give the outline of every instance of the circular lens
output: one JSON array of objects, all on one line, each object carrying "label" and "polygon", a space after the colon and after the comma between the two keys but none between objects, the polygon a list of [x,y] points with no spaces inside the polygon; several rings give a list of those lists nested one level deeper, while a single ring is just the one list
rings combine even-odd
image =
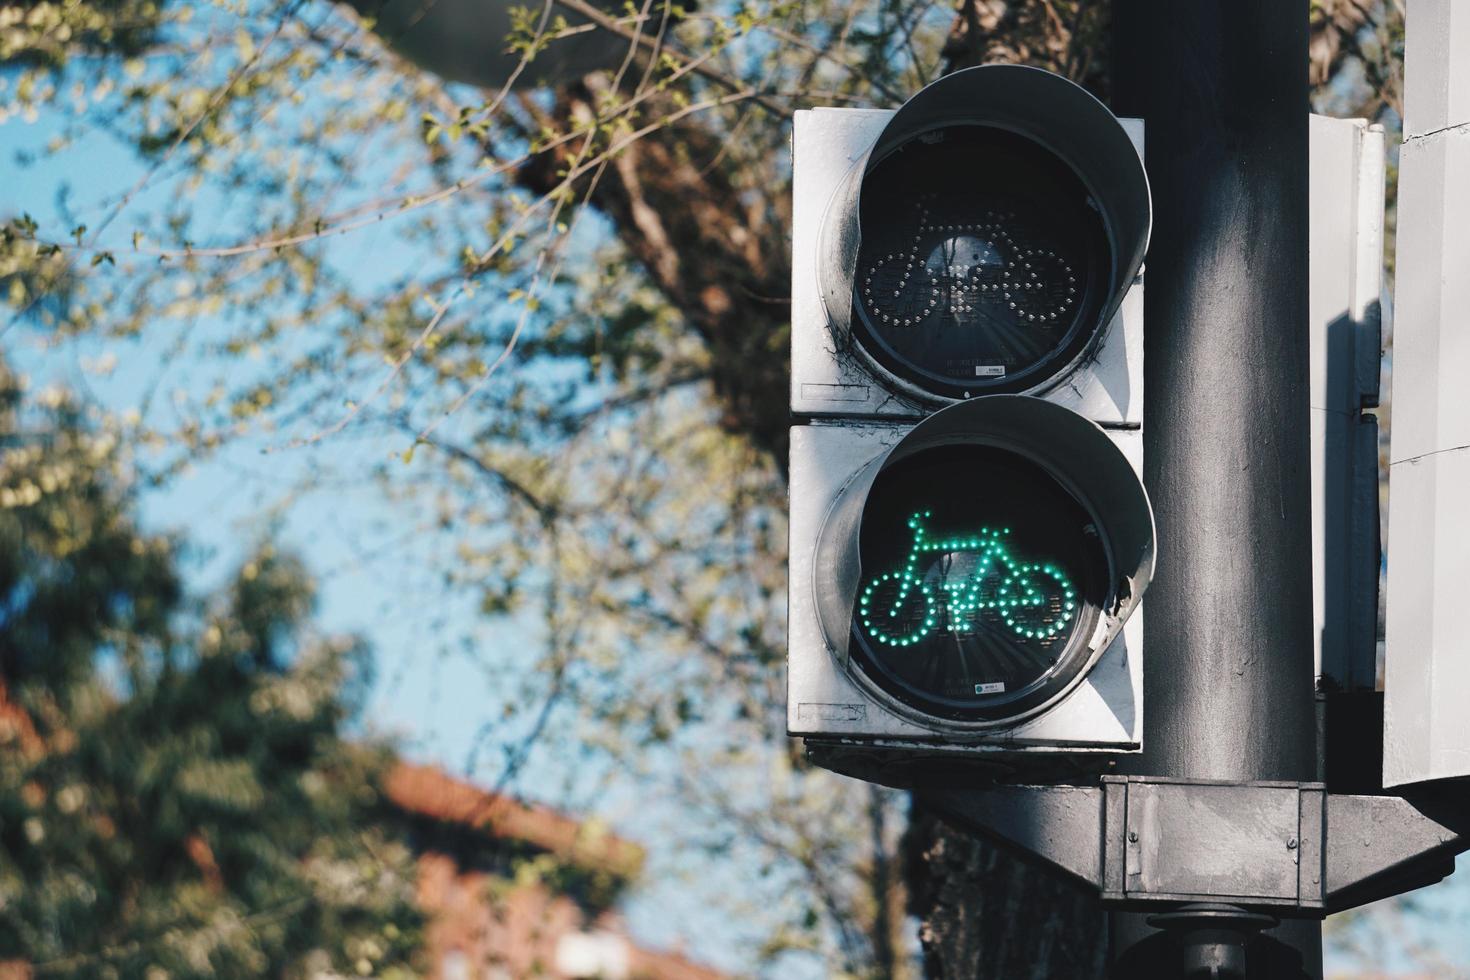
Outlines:
[{"label": "circular lens", "polygon": [[925,712],[951,718],[990,720],[1016,716],[1060,693],[1087,663],[1086,644],[1108,599],[1109,561],[1097,527],[1087,509],[1040,466],[1017,454],[989,446],[957,445],[924,450],[885,469],[875,481],[864,512],[859,545],[862,572],[852,621],[854,660],[869,678],[900,700]]},{"label": "circular lens", "polygon": [[868,353],[899,376],[945,398],[1029,389],[1066,367],[1087,345],[1099,325],[1097,319],[1111,286],[1106,228],[1084,185],[1067,164],[1034,142],[1007,131],[981,126],[954,126],[925,133],[905,142],[877,162],[865,177],[858,211],[862,237],[854,279],[855,335]]}]

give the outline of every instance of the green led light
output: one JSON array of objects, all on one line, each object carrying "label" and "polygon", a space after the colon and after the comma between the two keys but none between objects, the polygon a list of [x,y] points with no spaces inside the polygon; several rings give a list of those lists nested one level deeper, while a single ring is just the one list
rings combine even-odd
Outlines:
[{"label": "green led light", "polygon": [[[878,642],[895,646],[907,646],[918,642],[936,623],[937,604],[929,587],[924,582],[916,582],[911,564],[901,572],[890,572],[879,576],[870,583],[860,597],[860,606],[863,610],[862,621],[867,632]],[[899,582],[897,596],[884,613],[884,603],[874,601],[874,593],[887,582]],[[877,606],[879,620],[887,619],[885,626],[876,626],[867,610]],[[910,524],[918,532],[915,515]],[[912,624],[916,621],[923,623],[917,629]]]},{"label": "green led light", "polygon": [[971,572],[959,578],[944,577],[937,585],[944,597],[944,609],[951,631],[967,626],[980,610],[995,609],[1005,626],[1022,639],[1051,639],[1066,627],[1075,608],[1075,587],[1055,563],[1019,563],[1004,540],[1011,529],[982,527],[969,535],[931,539],[925,526],[929,510],[910,515],[906,524],[914,533],[909,553],[902,569],[885,572],[870,581],[859,598],[860,621],[871,639],[886,646],[907,647],[922,641],[939,622],[940,603],[917,569],[922,555],[968,551],[979,559]]}]

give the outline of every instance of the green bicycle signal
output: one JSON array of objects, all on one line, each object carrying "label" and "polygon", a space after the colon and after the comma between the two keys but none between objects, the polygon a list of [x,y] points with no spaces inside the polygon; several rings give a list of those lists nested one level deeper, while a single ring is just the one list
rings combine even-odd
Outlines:
[{"label": "green bicycle signal", "polygon": [[878,643],[896,647],[912,646],[927,637],[940,622],[941,599],[917,566],[926,554],[973,555],[975,564],[967,573],[951,577],[941,572],[936,588],[943,593],[943,610],[951,630],[962,629],[989,610],[1015,634],[1024,639],[1050,639],[1063,630],[1076,604],[1075,588],[1065,574],[1053,564],[1019,561],[1008,544],[1009,528],[981,528],[972,535],[931,539],[925,526],[930,511],[913,514],[907,522],[914,535],[904,567],[873,577],[859,598],[859,616],[868,635]]}]

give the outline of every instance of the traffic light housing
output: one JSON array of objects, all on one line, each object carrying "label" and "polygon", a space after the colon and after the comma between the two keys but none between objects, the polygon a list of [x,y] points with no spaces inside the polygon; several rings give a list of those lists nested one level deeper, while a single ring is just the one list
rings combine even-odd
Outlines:
[{"label": "traffic light housing", "polygon": [[[863,416],[918,418],[946,405],[987,393],[1038,393],[1106,425],[1142,425],[1142,290],[1133,287],[1146,249],[1150,223],[1149,190],[1141,162],[1142,123],[1119,120],[1082,88],[1047,71],[1019,66],[986,66],[950,74],[926,88],[895,112],[823,108],[798,113],[794,133],[792,412],[796,419]],[[946,333],[980,338],[979,344],[946,344]]]},{"label": "traffic light housing", "polygon": [[827,765],[850,748],[863,756],[989,751],[1120,751],[1138,748],[1141,730],[1140,598],[1153,572],[1153,522],[1141,481],[1141,298],[1138,279],[1150,223],[1147,182],[1134,138],[1108,110],[1072,82],[1036,69],[991,65],[946,76],[892,113],[821,109],[798,114],[794,144],[797,201],[794,239],[790,633],[788,725]]}]

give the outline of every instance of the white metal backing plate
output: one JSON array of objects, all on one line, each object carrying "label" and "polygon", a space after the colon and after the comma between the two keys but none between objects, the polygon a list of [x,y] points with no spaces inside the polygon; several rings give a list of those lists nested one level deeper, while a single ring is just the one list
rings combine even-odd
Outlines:
[{"label": "white metal backing plate", "polygon": [[1470,577],[1470,316],[1470,71],[1452,39],[1470,37],[1470,18],[1461,2],[1426,0],[1408,18],[1408,134],[1400,155],[1388,570],[1383,785],[1395,786],[1442,778],[1470,776],[1470,712],[1465,705],[1470,686],[1470,632],[1463,621]]},{"label": "white metal backing plate", "polygon": [[1383,777],[1385,787],[1470,774],[1470,711],[1466,705],[1470,687],[1470,643],[1463,617],[1470,580],[1470,446],[1394,463],[1391,469],[1391,509],[1392,551],[1388,568],[1388,654],[1386,661]]},{"label": "white metal backing plate", "polygon": [[1314,644],[1316,675],[1334,690],[1373,690],[1376,683],[1377,549],[1377,431],[1373,419],[1363,419],[1363,407],[1377,405],[1380,362],[1380,301],[1382,284],[1385,156],[1383,130],[1363,120],[1310,116],[1309,331]]}]

